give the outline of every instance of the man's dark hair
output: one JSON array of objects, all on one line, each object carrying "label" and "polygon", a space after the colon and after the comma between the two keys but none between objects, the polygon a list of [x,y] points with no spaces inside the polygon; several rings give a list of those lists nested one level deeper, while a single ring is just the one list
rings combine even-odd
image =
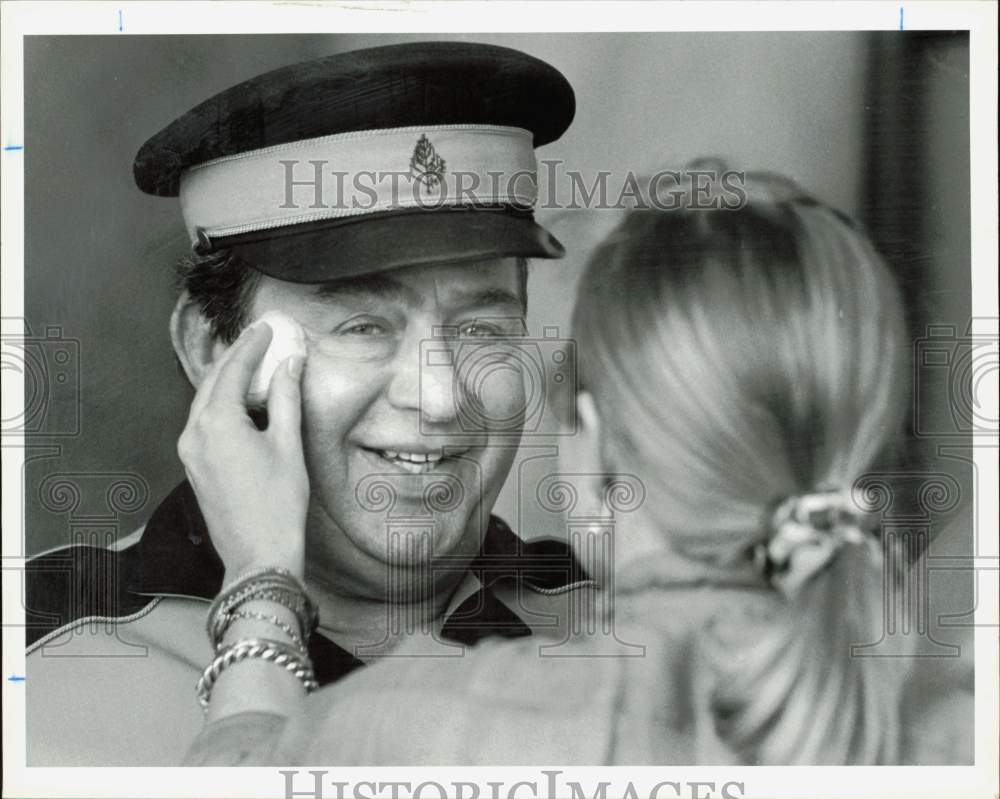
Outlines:
[{"label": "man's dark hair", "polygon": [[187,291],[192,301],[196,303],[205,319],[209,321],[213,337],[227,344],[234,342],[249,320],[250,307],[261,275],[228,249],[207,255],[191,254],[180,259],[176,267],[178,288]]},{"label": "man's dark hair", "polygon": [[[213,337],[227,344],[236,340],[249,320],[250,309],[256,289],[260,280],[260,273],[228,249],[206,255],[191,254],[180,259],[176,267],[178,290],[185,290],[209,323]],[[527,308],[527,259],[518,258],[520,291]]]}]

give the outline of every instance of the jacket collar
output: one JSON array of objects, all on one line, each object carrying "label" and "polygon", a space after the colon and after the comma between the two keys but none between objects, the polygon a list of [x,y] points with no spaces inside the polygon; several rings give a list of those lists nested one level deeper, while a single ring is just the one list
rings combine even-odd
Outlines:
[{"label": "jacket collar", "polygon": [[[470,563],[469,572],[450,602],[442,632],[445,637],[462,644],[472,644],[488,636],[518,637],[531,634],[531,629],[516,613],[498,599],[492,588],[501,580],[518,580],[533,588],[548,589],[562,587],[587,577],[566,545],[551,538],[525,543],[499,518],[491,516],[479,555]],[[213,599],[222,587],[225,567],[212,543],[191,484],[186,481],[176,487],[153,513],[136,547],[136,558],[127,580],[128,592],[144,595],[169,595]],[[363,663],[321,634],[315,634],[310,643],[310,651],[320,684],[337,680]]]},{"label": "jacket collar", "polygon": [[175,488],[152,514],[136,547],[138,556],[135,567],[129,576],[128,587],[131,592],[146,595],[178,595],[212,600],[219,593],[224,576],[224,566],[211,540],[192,487],[188,481],[184,481]]},{"label": "jacket collar", "polygon": [[[128,587],[131,592],[144,595],[180,595],[208,599],[214,598],[222,587],[224,566],[211,540],[192,487],[185,480],[175,488],[155,510],[137,544],[137,564],[128,577]],[[561,588],[588,578],[566,543],[549,538],[524,541],[500,518],[491,516],[479,554],[469,563],[469,571],[475,575],[482,588],[488,588],[503,580],[519,580],[532,588],[546,590]]]}]

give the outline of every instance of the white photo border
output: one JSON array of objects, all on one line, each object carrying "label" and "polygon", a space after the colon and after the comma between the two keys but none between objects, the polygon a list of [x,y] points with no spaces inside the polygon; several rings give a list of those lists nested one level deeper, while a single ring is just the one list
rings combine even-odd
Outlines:
[{"label": "white photo border", "polygon": [[[970,119],[973,318],[994,320],[998,315],[997,217],[997,6],[991,2],[655,2],[378,2],[351,1],[346,3],[292,2],[3,2],[2,7],[2,111],[0,115],[2,154],[2,317],[18,319],[24,316],[24,145],[23,40],[30,35],[261,33],[495,32],[899,30],[968,30],[970,34]],[[738,797],[983,797],[998,794],[998,574],[984,571],[975,619],[976,765],[965,767],[828,767],[736,768],[727,767],[563,768],[559,781],[577,780],[590,796],[602,780],[622,788],[630,781],[642,797],[663,780],[686,784],[684,796],[705,796],[707,788],[691,789],[692,782],[713,782],[716,797],[725,783],[742,783]],[[7,677],[24,674],[22,587],[19,573],[24,563],[22,488],[24,441],[3,439],[3,729],[4,795],[20,797],[72,796],[77,797],[284,797],[284,777],[274,768],[211,769],[155,768],[25,768],[24,683]],[[434,781],[448,785],[460,780],[481,785],[481,798],[491,797],[486,781],[545,781],[543,767],[520,768],[382,768],[330,770],[324,781]],[[982,492],[976,497],[981,557],[997,559],[997,493]],[[980,486],[1000,485],[996,444],[974,451]],[[23,377],[14,370],[3,370],[3,393],[23,398]],[[297,791],[307,788],[305,768],[294,784]],[[996,408],[998,401],[994,383],[992,396],[980,397]],[[676,796],[663,788],[660,797]],[[331,787],[323,796],[337,796]]]}]

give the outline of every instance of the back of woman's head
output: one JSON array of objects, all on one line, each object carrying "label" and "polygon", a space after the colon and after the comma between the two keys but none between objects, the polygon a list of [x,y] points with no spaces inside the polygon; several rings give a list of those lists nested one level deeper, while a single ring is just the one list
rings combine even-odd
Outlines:
[{"label": "back of woman's head", "polygon": [[[694,208],[692,194],[669,210],[634,210],[593,256],[580,287],[574,323],[584,386],[593,394],[602,425],[602,454],[609,469],[639,472],[646,484],[647,506],[671,548],[688,557],[735,565],[749,558],[774,535],[773,516],[781,501],[825,492],[849,498],[851,486],[895,435],[901,421],[903,325],[900,296],[890,273],[866,238],[846,217],[808,197],[788,181],[773,175],[747,174],[740,208]],[[882,572],[871,547],[848,545],[808,581],[774,629],[774,635],[742,653],[718,658],[720,677],[715,699],[718,731],[747,760],[767,763],[882,762],[893,759],[894,709],[879,683],[877,659],[852,657],[850,646],[867,642],[881,606]]]}]

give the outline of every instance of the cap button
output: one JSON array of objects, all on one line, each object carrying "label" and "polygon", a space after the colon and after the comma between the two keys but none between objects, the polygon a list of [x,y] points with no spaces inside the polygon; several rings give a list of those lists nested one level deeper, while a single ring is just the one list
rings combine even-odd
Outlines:
[{"label": "cap button", "polygon": [[199,227],[196,231],[197,243],[195,249],[198,253],[203,254],[211,252],[212,248],[212,243],[210,238],[204,228]]}]

